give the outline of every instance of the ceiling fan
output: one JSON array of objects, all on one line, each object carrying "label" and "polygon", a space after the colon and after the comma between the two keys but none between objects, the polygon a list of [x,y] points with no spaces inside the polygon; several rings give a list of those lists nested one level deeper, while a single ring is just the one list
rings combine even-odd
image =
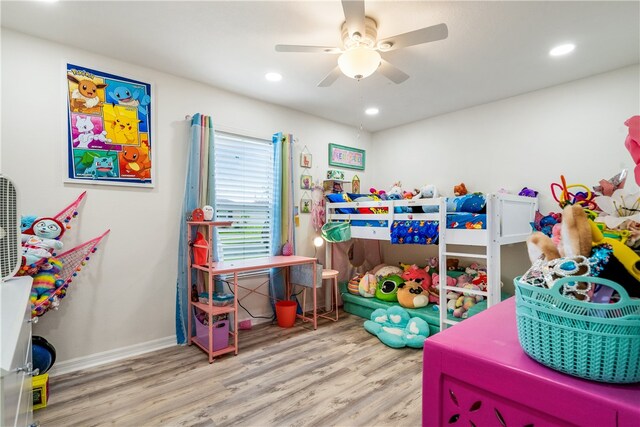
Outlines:
[{"label": "ceiling fan", "polygon": [[343,48],[337,47],[293,45],[287,45],[279,44],[274,47],[277,52],[293,52],[339,54],[338,64],[317,86],[322,87],[329,87],[342,73],[350,77],[358,80],[368,77],[377,70],[396,84],[403,82],[410,77],[381,57],[381,53],[414,45],[446,39],[448,35],[448,28],[444,23],[416,30],[379,40],[377,38],[377,24],[375,20],[365,15],[364,0],[342,0],[345,21],[341,28]]}]

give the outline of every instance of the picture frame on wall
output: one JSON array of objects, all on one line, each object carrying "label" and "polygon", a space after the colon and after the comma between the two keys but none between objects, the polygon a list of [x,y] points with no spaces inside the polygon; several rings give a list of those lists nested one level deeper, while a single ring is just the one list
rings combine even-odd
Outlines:
[{"label": "picture frame on wall", "polygon": [[300,166],[303,168],[311,168],[312,166],[312,157],[311,153],[306,152],[302,152],[300,156]]},{"label": "picture frame on wall", "polygon": [[329,165],[337,167],[361,170],[365,170],[365,150],[331,143],[329,144],[328,153]]},{"label": "picture frame on wall", "polygon": [[303,174],[301,176],[300,183],[300,187],[301,189],[310,190],[312,189],[313,182],[312,181],[312,176]]},{"label": "picture frame on wall", "polygon": [[306,198],[302,197],[300,203],[300,212],[303,213],[311,213],[311,205],[312,201],[310,198]]},{"label": "picture frame on wall", "polygon": [[153,124],[152,106],[154,100],[150,83],[66,62],[65,74],[63,78],[66,95],[66,114],[67,124],[65,153],[67,160],[67,168],[65,182],[77,183],[148,187],[154,186],[156,164],[154,160],[155,146],[155,134],[152,134]]}]

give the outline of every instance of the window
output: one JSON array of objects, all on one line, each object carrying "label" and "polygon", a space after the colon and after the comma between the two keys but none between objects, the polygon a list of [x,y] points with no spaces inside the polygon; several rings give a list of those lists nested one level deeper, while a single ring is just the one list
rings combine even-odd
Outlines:
[{"label": "window", "polygon": [[274,154],[273,145],[270,140],[262,140],[220,132],[215,132],[215,167],[214,165],[216,219],[220,221],[233,221],[232,227],[216,228],[219,261],[227,261],[263,257],[271,255],[271,234],[274,193]]}]

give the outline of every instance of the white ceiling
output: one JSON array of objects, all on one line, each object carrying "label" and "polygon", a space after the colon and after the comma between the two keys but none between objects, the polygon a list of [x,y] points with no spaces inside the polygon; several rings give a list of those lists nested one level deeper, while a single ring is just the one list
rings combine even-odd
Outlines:
[{"label": "white ceiling", "polygon": [[[339,0],[322,1],[108,2],[97,1],[48,3],[1,1],[1,22],[4,27],[191,79],[254,98],[281,105],[339,122],[362,127],[373,132],[433,116],[555,85],[640,62],[640,2],[556,2],[441,2],[419,1],[366,1],[366,14],[378,21],[378,39],[445,22],[450,30],[448,39],[389,52],[382,56],[411,77],[398,86],[377,73],[359,82],[342,76],[329,88],[315,87],[336,64],[336,55],[301,53],[275,53],[274,44],[339,45],[343,11]],[[547,54],[551,47],[569,40],[578,46],[568,57],[552,58]],[[269,83],[263,78],[267,71],[279,71],[284,77],[280,83]],[[381,113],[375,117],[364,116],[363,110],[367,106],[377,106]]]}]

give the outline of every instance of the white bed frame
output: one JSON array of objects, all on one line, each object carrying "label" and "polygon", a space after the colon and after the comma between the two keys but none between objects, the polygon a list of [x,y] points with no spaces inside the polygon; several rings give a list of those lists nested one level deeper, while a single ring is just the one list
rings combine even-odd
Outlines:
[{"label": "white bed frame", "polygon": [[[497,304],[500,300],[501,245],[524,242],[531,233],[531,223],[534,219],[538,206],[537,198],[526,197],[499,193],[486,194],[486,229],[447,229],[440,226],[439,235],[439,265],[446,266],[447,257],[463,257],[483,260],[487,267],[487,291],[466,290],[465,292],[482,295],[487,299],[487,307]],[[446,224],[446,198],[441,198],[362,202],[327,203],[327,221],[352,220],[386,220],[388,227],[351,226],[351,238],[373,239],[390,241],[391,224],[396,220],[437,220],[441,224]],[[438,205],[438,213],[394,213],[394,207],[401,206],[413,207],[427,205]],[[387,208],[387,214],[339,214],[336,210],[346,208],[366,208]],[[485,253],[451,252],[447,245],[459,245],[485,247]],[[440,330],[459,322],[447,314],[447,309],[440,309]],[[446,294],[449,289],[460,293],[460,288],[447,286],[444,280],[440,285],[440,307],[446,307]]]}]

